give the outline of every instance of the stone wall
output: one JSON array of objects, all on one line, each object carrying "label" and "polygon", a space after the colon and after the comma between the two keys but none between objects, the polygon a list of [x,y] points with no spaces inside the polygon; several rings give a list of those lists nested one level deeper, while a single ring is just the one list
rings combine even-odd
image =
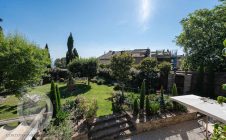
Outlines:
[{"label": "stone wall", "polygon": [[145,122],[135,122],[134,124],[136,128],[136,134],[151,130],[159,128],[166,126],[175,124],[190,120],[192,120],[196,118],[196,112],[191,112],[193,113],[184,113],[179,115],[173,116],[168,117],[154,120],[152,120]]}]

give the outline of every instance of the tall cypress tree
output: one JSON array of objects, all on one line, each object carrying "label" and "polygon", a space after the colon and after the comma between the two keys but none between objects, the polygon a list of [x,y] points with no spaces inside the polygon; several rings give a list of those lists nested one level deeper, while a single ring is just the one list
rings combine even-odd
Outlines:
[{"label": "tall cypress tree", "polygon": [[61,97],[60,92],[58,85],[56,85],[57,98],[58,108],[60,111],[61,109],[61,99],[60,101]]},{"label": "tall cypress tree", "polygon": [[73,51],[74,58],[78,58],[79,56],[76,48],[74,48]]},{"label": "tall cypress tree", "polygon": [[145,99],[146,103],[146,107],[145,105],[146,109],[145,107],[146,114],[148,117],[151,113],[150,108],[150,102],[148,96],[146,96],[146,101]]},{"label": "tall cypress tree", "polygon": [[164,91],[163,86],[161,86],[161,90],[160,103],[160,107],[163,111],[165,109],[165,105],[164,96]]},{"label": "tall cypress tree", "polygon": [[[48,56],[50,60],[51,59],[50,56],[48,45],[46,42],[45,48],[48,52]],[[47,68],[51,68],[51,61],[50,64],[48,64]]]},{"label": "tall cypress tree", "polygon": [[59,109],[58,108],[57,96],[56,89],[54,81],[52,81],[51,84],[50,99],[53,105],[53,117],[55,117]]},{"label": "tall cypress tree", "polygon": [[145,84],[145,80],[146,82],[145,78],[142,83],[140,95],[140,109],[144,110],[142,109],[144,109],[144,105],[145,93],[146,90],[144,89],[146,89]]},{"label": "tall cypress tree", "polygon": [[45,48],[48,52],[48,55],[50,59],[49,47],[48,49],[48,44],[46,42]]},{"label": "tall cypress tree", "polygon": [[[0,39],[2,39],[3,37],[3,30],[1,26],[0,27]],[[2,22],[3,21],[0,17],[0,22]],[[0,41],[1,41],[2,40],[0,40]]]},{"label": "tall cypress tree", "polygon": [[76,49],[75,47],[74,49],[73,42],[74,44],[74,40],[72,34],[71,32],[68,38],[67,44],[68,50],[66,54],[66,64],[68,64],[75,58],[79,57],[78,53]]}]

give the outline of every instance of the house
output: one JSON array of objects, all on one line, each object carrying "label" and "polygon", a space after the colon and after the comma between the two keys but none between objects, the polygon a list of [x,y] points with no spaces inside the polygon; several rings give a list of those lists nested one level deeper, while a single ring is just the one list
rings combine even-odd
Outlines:
[{"label": "house", "polygon": [[139,64],[144,58],[149,57],[150,57],[150,50],[148,49],[133,49],[135,50],[131,50],[117,51],[111,51],[111,50],[98,58],[100,64],[110,64],[111,58],[115,55],[117,55],[123,53],[127,53],[131,54],[131,55],[135,60],[135,64]]},{"label": "house", "polygon": [[[180,61],[179,60],[183,57],[185,56],[181,55],[177,55],[177,53],[176,51],[162,50],[150,51],[150,49],[135,49],[133,50],[115,51],[110,51],[106,53],[98,58],[100,64],[110,64],[111,58],[115,55],[121,54],[121,53],[125,52],[131,54],[132,56],[135,60],[135,64],[139,64],[143,59],[147,57],[151,57],[156,58],[159,63],[165,61],[170,62],[168,63],[173,63],[173,60],[177,60],[177,67],[179,67],[180,63],[179,65]],[[174,59],[175,58],[177,59]]]}]

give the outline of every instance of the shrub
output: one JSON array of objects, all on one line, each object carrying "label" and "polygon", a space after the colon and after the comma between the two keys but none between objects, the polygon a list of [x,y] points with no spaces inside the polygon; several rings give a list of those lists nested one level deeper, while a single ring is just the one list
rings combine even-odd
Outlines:
[{"label": "shrub", "polygon": [[58,125],[66,119],[69,115],[69,113],[65,111],[59,110],[56,115],[55,124]]},{"label": "shrub", "polygon": [[217,102],[220,104],[224,104],[222,103],[226,102],[226,98],[222,96],[218,96],[217,98]]},{"label": "shrub", "polygon": [[172,88],[171,91],[171,95],[174,96],[178,96],[177,87],[175,83],[174,83]]},{"label": "shrub", "polygon": [[155,102],[154,102],[150,104],[151,114],[156,115],[160,109],[160,107],[159,103]]},{"label": "shrub", "polygon": [[114,88],[113,89],[117,91],[117,90],[121,90],[121,88],[119,84],[115,84]]},{"label": "shrub", "polygon": [[89,103],[88,109],[85,114],[86,119],[92,118],[96,116],[97,108],[98,110],[97,101],[95,100],[94,99],[90,105]]},{"label": "shrub", "polygon": [[97,79],[97,84],[99,85],[103,85],[105,82],[105,80],[103,79]]},{"label": "shrub", "polygon": [[137,97],[134,101],[133,107],[133,111],[134,115],[137,115],[139,112],[138,101]]},{"label": "shrub", "polygon": [[146,110],[145,108],[146,112],[146,114],[148,117],[151,113],[150,108],[150,102],[148,96],[146,96]]},{"label": "shrub", "polygon": [[167,101],[165,104],[166,110],[171,111],[174,109],[173,106],[173,102],[171,101]]},{"label": "shrub", "polygon": [[215,124],[214,127],[214,131],[212,135],[211,140],[225,140],[226,138],[226,125],[220,124]]}]

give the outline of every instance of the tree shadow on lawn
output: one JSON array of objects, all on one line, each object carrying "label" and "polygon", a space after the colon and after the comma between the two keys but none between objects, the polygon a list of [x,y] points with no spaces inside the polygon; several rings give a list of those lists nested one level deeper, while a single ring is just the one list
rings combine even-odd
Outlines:
[{"label": "tree shadow on lawn", "polygon": [[6,112],[10,112],[16,110],[17,106],[17,105],[12,106],[8,105],[0,105],[0,112],[4,112],[2,111]]},{"label": "tree shadow on lawn", "polygon": [[70,91],[68,90],[66,85],[64,86],[59,88],[61,94],[61,98],[67,98],[72,96],[76,96],[80,94],[83,94],[87,92],[91,89],[91,86],[83,84],[76,84],[74,90]]}]

